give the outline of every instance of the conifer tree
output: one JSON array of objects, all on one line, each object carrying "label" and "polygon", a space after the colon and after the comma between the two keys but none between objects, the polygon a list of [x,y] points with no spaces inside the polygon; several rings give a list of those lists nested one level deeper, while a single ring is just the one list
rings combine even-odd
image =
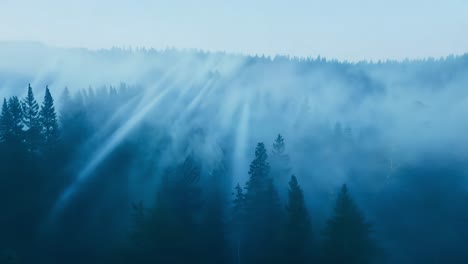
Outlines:
[{"label": "conifer tree", "polygon": [[8,104],[6,98],[4,98],[0,118],[0,142],[6,142],[10,136],[11,131],[12,117],[8,107]]},{"label": "conifer tree", "polygon": [[19,146],[19,145],[23,144],[24,140],[23,121],[23,113],[20,101],[19,101],[18,97],[14,96],[8,100],[8,109],[11,120],[10,119],[11,123],[9,125],[9,136],[10,142],[14,144]]},{"label": "conifer tree", "polygon": [[148,214],[140,214],[141,207],[136,207],[136,215],[138,216],[135,220],[136,227],[133,237],[134,247],[130,255],[135,257],[138,261],[132,260],[128,263],[203,263],[202,248],[205,245],[200,241],[201,231],[199,216],[201,212],[202,201],[201,190],[198,184],[201,172],[199,167],[192,157],[187,157],[184,162],[168,170],[164,176],[158,192],[156,203],[153,209]]},{"label": "conifer tree", "polygon": [[65,144],[72,145],[78,145],[88,137],[91,129],[90,124],[83,97],[81,90],[72,97],[69,91],[66,87],[61,97],[60,118],[60,129],[61,139]]},{"label": "conifer tree", "polygon": [[204,245],[202,253],[203,257],[203,263],[210,264],[227,263],[228,261],[226,231],[225,206],[225,197],[223,193],[225,178],[226,180],[226,168],[222,162],[217,164],[214,170],[210,173],[208,180],[209,180],[209,185],[207,186],[205,208],[204,212],[202,232],[204,237],[203,242]]},{"label": "conifer tree", "polygon": [[40,117],[42,128],[42,132],[44,144],[49,147],[53,146],[58,140],[59,135],[58,126],[57,116],[54,105],[54,101],[50,93],[48,86],[46,86],[46,89],[43,103],[41,107],[40,113]]},{"label": "conifer tree", "polygon": [[32,89],[30,85],[28,85],[28,93],[25,99],[24,98],[22,103],[23,113],[23,122],[25,126],[26,130],[25,135],[26,133],[26,145],[29,152],[37,152],[40,145],[41,139],[41,125],[39,115],[39,106],[37,102],[34,97]]},{"label": "conifer tree", "polygon": [[290,263],[310,263],[312,250],[312,232],[310,219],[308,211],[306,207],[302,190],[298,183],[297,179],[293,174],[289,182],[288,202],[286,207],[287,211],[287,217],[285,227],[285,236],[283,241],[283,245],[285,252],[285,259]]},{"label": "conifer tree", "polygon": [[279,133],[273,144],[271,160],[271,173],[273,178],[278,186],[283,186],[287,184],[289,176],[291,172],[290,163],[290,159],[286,152],[285,144],[284,139]]},{"label": "conifer tree", "polygon": [[233,232],[233,244],[234,252],[233,256],[235,259],[234,263],[242,263],[242,257],[243,253],[242,248],[242,240],[244,236],[246,216],[245,213],[245,197],[242,188],[238,182],[235,188],[235,192],[232,194],[236,196],[235,197],[232,202],[233,202],[231,223],[231,227]]},{"label": "conifer tree", "polygon": [[281,218],[281,210],[277,193],[270,175],[270,166],[267,160],[268,156],[265,147],[263,143],[258,143],[255,152],[255,157],[250,166],[249,173],[250,177],[246,185],[245,203],[246,211],[246,227],[245,246],[247,263],[270,263],[275,260],[278,252],[278,243]]},{"label": "conifer tree", "polygon": [[[177,230],[178,226],[177,221],[171,213],[169,203],[159,190],[158,192],[155,206],[150,210],[146,211],[142,203],[133,205],[133,218],[134,228],[130,236],[132,243],[131,247],[126,254],[124,263],[165,263],[177,259],[176,250],[180,250],[177,247],[177,241],[183,239],[182,233]],[[161,186],[161,189],[167,187],[167,179],[166,177]]]},{"label": "conifer tree", "polygon": [[72,104],[72,101],[69,89],[67,88],[69,87],[65,87],[63,91],[60,99],[61,101],[60,115],[62,117],[65,113],[66,115],[66,111],[65,111],[70,104]]},{"label": "conifer tree", "polygon": [[332,218],[328,221],[324,231],[325,237],[322,251],[323,253],[323,263],[337,263],[362,264],[373,263],[377,253],[375,243],[371,237],[371,226],[365,221],[363,216],[349,195],[347,186],[343,185],[337,199]]},{"label": "conifer tree", "polygon": [[278,135],[273,144],[273,149],[272,151],[273,155],[283,155],[285,151],[285,147],[284,138],[280,135],[282,134],[278,134]]}]

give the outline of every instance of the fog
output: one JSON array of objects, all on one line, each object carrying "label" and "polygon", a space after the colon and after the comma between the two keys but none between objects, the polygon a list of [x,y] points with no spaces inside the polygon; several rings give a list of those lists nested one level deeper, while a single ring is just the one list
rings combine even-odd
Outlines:
[{"label": "fog", "polygon": [[[463,246],[467,234],[465,204],[468,197],[468,132],[468,55],[400,61],[348,62],[319,58],[260,57],[189,50],[112,49],[108,50],[64,49],[53,48],[37,43],[0,43],[0,97],[25,97],[29,83],[40,103],[47,84],[54,98],[60,120],[70,106],[61,98],[66,86],[73,101],[84,101],[90,126],[83,129],[76,120],[76,134],[84,136],[63,169],[67,179],[40,221],[42,234],[63,233],[77,222],[76,230],[68,232],[80,240],[91,239],[89,248],[103,241],[125,239],[130,224],[131,204],[141,201],[149,207],[153,205],[163,171],[191,156],[196,157],[206,175],[221,162],[225,162],[229,172],[225,187],[228,201],[235,184],[245,185],[249,178],[249,165],[253,158],[257,142],[264,142],[270,156],[274,139],[280,134],[284,137],[291,170],[303,188],[314,231],[318,236],[331,212],[339,187],[345,183],[367,219],[373,224],[374,236],[385,253],[381,263],[427,263],[431,260],[447,263],[461,263],[468,260]],[[281,198],[287,197],[289,175],[284,175],[274,181]],[[210,186],[210,180],[201,176],[202,186]],[[72,243],[64,254],[74,255]]]}]

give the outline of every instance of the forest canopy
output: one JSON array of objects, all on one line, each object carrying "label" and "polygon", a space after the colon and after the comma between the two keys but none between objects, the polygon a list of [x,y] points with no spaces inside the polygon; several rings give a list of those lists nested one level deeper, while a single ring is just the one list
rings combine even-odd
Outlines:
[{"label": "forest canopy", "polygon": [[0,55],[8,52],[13,60],[0,62],[0,91],[2,105],[0,122],[0,263],[429,263],[463,263],[468,261],[463,242],[468,234],[466,204],[468,197],[467,107],[468,103],[468,55],[427,60],[348,63],[317,58],[257,57],[200,51],[156,50],[66,50],[43,47],[13,48],[0,45]]}]

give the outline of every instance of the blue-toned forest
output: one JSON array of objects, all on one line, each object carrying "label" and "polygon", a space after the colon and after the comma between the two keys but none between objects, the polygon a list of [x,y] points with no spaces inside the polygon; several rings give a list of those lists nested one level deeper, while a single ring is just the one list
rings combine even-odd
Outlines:
[{"label": "blue-toned forest", "polygon": [[468,263],[466,240],[468,233],[468,55],[436,59],[352,63],[320,58],[302,58],[250,56],[189,50],[130,50],[117,49],[93,51],[81,49],[55,49],[36,44],[0,44],[0,58],[12,58],[0,61],[0,94],[2,101],[0,117],[0,263],[231,263],[235,264],[272,263]]}]

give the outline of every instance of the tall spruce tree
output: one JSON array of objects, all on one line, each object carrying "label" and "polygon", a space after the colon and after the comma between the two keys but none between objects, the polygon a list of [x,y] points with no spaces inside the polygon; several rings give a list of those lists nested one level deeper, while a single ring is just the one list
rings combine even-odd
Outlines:
[{"label": "tall spruce tree", "polygon": [[42,132],[44,143],[48,147],[53,146],[58,140],[59,135],[58,126],[57,115],[55,110],[53,97],[51,95],[48,86],[46,86],[46,89],[43,103],[41,107],[40,113],[40,117],[42,128]]},{"label": "tall spruce tree", "polygon": [[65,87],[63,91],[60,99],[61,103],[61,106],[59,110],[60,114],[61,120],[65,118],[68,113],[67,114],[67,109],[72,103],[72,99],[68,87]]},{"label": "tall spruce tree", "polygon": [[25,135],[25,141],[27,148],[28,152],[34,153],[38,151],[41,141],[41,123],[39,115],[39,106],[34,96],[30,83],[28,86],[28,92],[26,98],[24,98],[22,102],[23,114],[23,122],[25,126],[26,130]]},{"label": "tall spruce tree", "polygon": [[279,133],[273,144],[272,150],[271,161],[271,174],[277,186],[282,186],[286,185],[289,179],[288,179],[291,173],[290,160],[289,156],[286,153],[286,149],[284,139]]},{"label": "tall spruce tree", "polygon": [[284,257],[285,262],[290,263],[310,263],[312,258],[312,231],[310,219],[308,211],[306,207],[302,190],[298,183],[297,179],[293,174],[289,182],[288,202],[286,207],[287,211],[287,217],[285,225],[285,230],[283,241],[283,247],[285,251]]},{"label": "tall spruce tree", "polygon": [[4,97],[0,119],[0,142],[4,143],[7,142],[10,137],[11,131],[12,117],[8,107],[7,99],[5,98]]},{"label": "tall spruce tree", "polygon": [[328,221],[324,231],[325,237],[323,244],[323,255],[322,259],[323,263],[336,263],[361,264],[374,263],[377,251],[375,243],[371,236],[371,225],[366,222],[363,216],[349,195],[347,186],[343,185],[337,199],[332,218]]},{"label": "tall spruce tree", "polygon": [[24,129],[23,120],[23,113],[20,101],[15,95],[8,100],[8,109],[10,114],[11,122],[9,125],[9,138],[10,142],[16,146],[21,146],[24,142],[24,134],[23,127]]},{"label": "tall spruce tree", "polygon": [[284,138],[280,135],[282,134],[278,134],[278,135],[273,144],[273,149],[272,151],[273,155],[283,155],[285,151],[285,147]]},{"label": "tall spruce tree", "polygon": [[209,175],[209,184],[206,188],[206,199],[203,220],[202,232],[204,237],[203,242],[203,249],[202,253],[203,257],[203,263],[209,264],[228,263],[228,251],[226,233],[225,200],[224,192],[223,192],[226,179],[226,169],[224,163],[220,161]]},{"label": "tall spruce tree", "polygon": [[192,157],[188,157],[184,162],[168,170],[164,176],[158,192],[156,203],[154,207],[149,213],[142,215],[137,211],[139,217],[135,219],[136,228],[133,236],[133,246],[130,253],[128,263],[204,263],[204,259],[202,247],[205,246],[201,241],[201,223],[200,218],[202,203],[201,190],[199,186],[201,171],[199,166]]},{"label": "tall spruce tree", "polygon": [[245,204],[245,196],[242,187],[238,183],[234,189],[233,195],[235,196],[232,202],[233,203],[231,221],[232,239],[232,243],[233,253],[232,255],[235,260],[233,263],[242,263],[244,251],[243,253],[242,248],[242,241],[244,237],[246,217]]},{"label": "tall spruce tree", "polygon": [[265,147],[263,143],[258,143],[255,152],[255,157],[250,166],[249,173],[250,177],[246,185],[245,203],[246,213],[246,234],[244,238],[244,248],[246,263],[271,263],[277,259],[280,226],[281,220],[281,208],[279,203],[279,199],[270,174],[270,166],[267,160],[268,156]]},{"label": "tall spruce tree", "polygon": [[65,88],[61,97],[60,118],[60,128],[61,140],[64,144],[76,146],[81,144],[89,135],[91,132],[90,121],[88,117],[87,108],[84,103],[83,95],[81,91],[77,92],[74,96],[71,96],[68,88]]}]

